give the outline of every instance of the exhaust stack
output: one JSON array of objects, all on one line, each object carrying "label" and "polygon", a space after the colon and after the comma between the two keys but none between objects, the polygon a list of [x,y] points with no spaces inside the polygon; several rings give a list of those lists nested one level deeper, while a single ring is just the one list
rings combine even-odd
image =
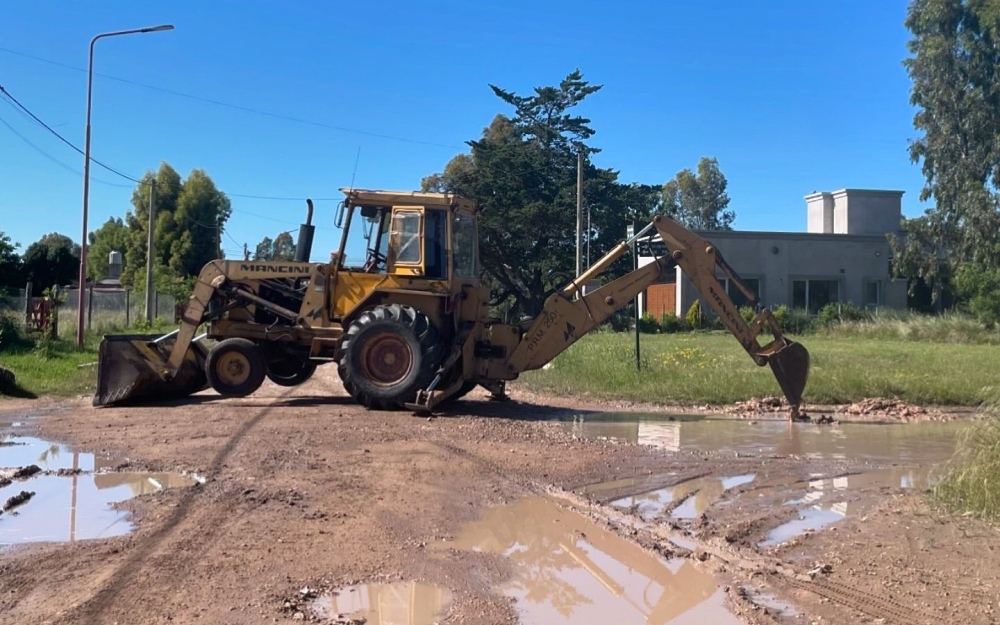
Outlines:
[{"label": "exhaust stack", "polygon": [[311,199],[306,200],[308,208],[306,222],[300,226],[298,241],[296,248],[294,261],[298,262],[309,262],[314,234],[315,228],[312,224],[313,210],[313,203]]}]

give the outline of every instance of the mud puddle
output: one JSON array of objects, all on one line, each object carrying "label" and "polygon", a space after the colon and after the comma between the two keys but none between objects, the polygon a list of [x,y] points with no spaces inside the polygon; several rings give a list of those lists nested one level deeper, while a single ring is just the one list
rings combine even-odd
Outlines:
[{"label": "mud puddle", "polygon": [[487,510],[480,520],[468,524],[455,540],[444,543],[444,547],[502,555],[512,564],[513,578],[499,590],[516,601],[515,607],[522,623],[632,623],[655,624],[688,622],[738,625],[742,622],[723,605],[724,593],[710,573],[700,568],[692,560],[679,558],[666,560],[628,541],[545,497],[534,496],[512,504]]},{"label": "mud puddle", "polygon": [[682,521],[696,519],[713,505],[728,505],[741,497],[745,500],[776,492],[782,505],[795,509],[796,517],[769,529],[758,547],[773,547],[810,531],[822,530],[852,514],[863,513],[867,504],[860,493],[904,489],[926,489],[933,485],[936,468],[954,454],[956,438],[968,425],[957,422],[931,422],[896,424],[873,424],[851,423],[828,425],[805,423],[792,424],[778,420],[752,422],[732,419],[684,419],[672,420],[631,415],[596,415],[577,419],[566,425],[577,436],[605,438],[655,446],[667,452],[692,452],[714,455],[723,463],[712,472],[724,471],[726,458],[777,457],[841,461],[854,468],[839,475],[812,474],[807,480],[792,476],[764,481],[742,490],[730,491],[755,481],[754,474],[706,476],[678,483],[675,473],[652,474],[586,486],[578,491],[596,500],[630,512],[648,521],[668,517]]},{"label": "mud puddle", "polygon": [[578,437],[609,439],[654,446],[672,452],[685,451],[730,453],[744,455],[795,456],[809,458],[850,458],[882,462],[932,464],[948,459],[954,451],[955,437],[968,425],[961,422],[927,422],[894,424],[872,423],[845,423],[830,425],[803,423],[791,424],[781,419],[756,421],[719,418],[607,413],[577,417],[565,423],[567,429]]},{"label": "mud puddle", "polygon": [[128,512],[114,509],[112,505],[135,497],[169,488],[191,486],[201,481],[196,477],[172,473],[113,472],[123,459],[74,451],[64,446],[32,437],[8,436],[0,440],[0,500],[25,499],[0,515],[0,550],[31,542],[65,542],[122,535],[135,529]]},{"label": "mud puddle", "polygon": [[451,591],[426,584],[410,582],[389,584],[366,584],[344,587],[318,597],[311,601],[308,608],[314,618],[335,622],[357,622],[369,625],[432,625],[439,621],[452,600]]}]

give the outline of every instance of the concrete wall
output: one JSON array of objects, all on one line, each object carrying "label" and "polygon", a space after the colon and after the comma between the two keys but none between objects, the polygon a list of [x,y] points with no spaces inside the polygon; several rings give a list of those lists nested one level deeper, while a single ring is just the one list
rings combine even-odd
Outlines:
[{"label": "concrete wall", "polygon": [[843,189],[833,192],[817,192],[805,196],[807,207],[807,232],[818,234],[837,234],[882,235],[891,232],[898,232],[900,228],[902,191],[894,191],[857,189]]},{"label": "concrete wall", "polygon": [[[719,251],[741,277],[759,279],[763,306],[793,305],[793,281],[806,279],[833,280],[839,283],[840,301],[864,306],[866,282],[878,282],[880,290],[880,306],[898,309],[906,308],[906,282],[891,280],[889,269],[890,247],[884,236],[860,236],[745,232],[703,233],[702,236],[714,243]],[[679,276],[679,294],[676,300],[678,315],[683,315],[699,295],[690,281]]]},{"label": "concrete wall", "polygon": [[[864,306],[866,282],[877,282],[880,290],[879,306],[904,310],[906,306],[906,281],[891,279],[889,268],[890,247],[884,236],[833,235],[800,233],[734,232],[700,232],[701,236],[712,242],[741,278],[760,280],[760,297],[762,305],[773,307],[782,304],[793,306],[793,281],[809,279],[838,281],[840,301]],[[678,267],[678,284],[675,313],[681,317],[700,295]],[[651,258],[640,258],[641,265],[651,262]]]}]

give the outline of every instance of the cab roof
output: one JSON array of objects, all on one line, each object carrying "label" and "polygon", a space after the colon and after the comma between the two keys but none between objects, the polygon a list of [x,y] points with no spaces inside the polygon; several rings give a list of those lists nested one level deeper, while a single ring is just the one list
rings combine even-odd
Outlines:
[{"label": "cab roof", "polygon": [[453,194],[410,191],[377,190],[342,188],[340,190],[347,196],[348,204],[367,206],[420,206],[437,209],[454,209],[461,212],[474,213],[478,211],[478,207],[475,201]]}]

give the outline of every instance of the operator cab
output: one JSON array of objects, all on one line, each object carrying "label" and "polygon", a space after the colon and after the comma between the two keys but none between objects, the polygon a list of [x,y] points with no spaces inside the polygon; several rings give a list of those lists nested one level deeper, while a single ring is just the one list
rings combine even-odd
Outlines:
[{"label": "operator cab", "polygon": [[345,190],[347,197],[338,212],[337,225],[344,228],[339,256],[340,270],[355,273],[387,274],[432,280],[441,280],[478,278],[479,266],[475,206],[469,201],[446,194]]}]

